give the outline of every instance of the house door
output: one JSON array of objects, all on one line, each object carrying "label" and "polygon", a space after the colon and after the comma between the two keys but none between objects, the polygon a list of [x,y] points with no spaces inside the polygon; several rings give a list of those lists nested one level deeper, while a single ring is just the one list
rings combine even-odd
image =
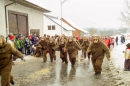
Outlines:
[{"label": "house door", "polygon": [[18,21],[17,19],[18,23],[18,33],[20,34],[24,34],[22,35],[26,36],[28,35],[27,22],[27,17],[26,16],[18,15],[17,14],[18,18],[17,17]]},{"label": "house door", "polygon": [[9,21],[9,33],[22,34],[22,35],[27,36],[28,34],[28,27],[27,18],[27,14],[20,13],[12,11],[9,11],[9,19],[8,17]]},{"label": "house door", "polygon": [[9,33],[14,33],[18,34],[18,29],[17,26],[18,28],[17,23],[17,16],[14,14],[9,14]]}]

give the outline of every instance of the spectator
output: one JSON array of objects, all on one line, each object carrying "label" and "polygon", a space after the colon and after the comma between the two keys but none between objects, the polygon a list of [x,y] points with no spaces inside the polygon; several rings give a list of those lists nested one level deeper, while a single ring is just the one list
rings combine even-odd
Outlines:
[{"label": "spectator", "polygon": [[118,47],[118,36],[116,36],[116,44]]}]

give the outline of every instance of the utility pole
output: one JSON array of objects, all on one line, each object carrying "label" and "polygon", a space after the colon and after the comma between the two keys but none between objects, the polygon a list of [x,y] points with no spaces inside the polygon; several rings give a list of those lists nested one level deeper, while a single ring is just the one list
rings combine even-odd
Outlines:
[{"label": "utility pole", "polygon": [[60,18],[61,22],[61,36],[62,34],[62,0],[60,1],[61,7],[61,20]]}]

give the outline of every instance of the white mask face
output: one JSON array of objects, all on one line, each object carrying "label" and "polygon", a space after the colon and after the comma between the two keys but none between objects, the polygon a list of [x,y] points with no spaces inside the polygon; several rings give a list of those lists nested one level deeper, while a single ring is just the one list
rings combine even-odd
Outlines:
[{"label": "white mask face", "polygon": [[84,39],[84,41],[87,41],[87,39]]},{"label": "white mask face", "polygon": [[52,41],[49,42],[52,43]]},{"label": "white mask face", "polygon": [[98,43],[98,38],[94,37],[93,41],[95,42],[93,43]]},{"label": "white mask face", "polygon": [[63,40],[61,43],[62,44],[64,44]]},{"label": "white mask face", "polygon": [[71,38],[70,40],[69,38],[69,42],[72,42]]},{"label": "white mask face", "polygon": [[44,38],[41,38],[42,41],[44,41]]}]

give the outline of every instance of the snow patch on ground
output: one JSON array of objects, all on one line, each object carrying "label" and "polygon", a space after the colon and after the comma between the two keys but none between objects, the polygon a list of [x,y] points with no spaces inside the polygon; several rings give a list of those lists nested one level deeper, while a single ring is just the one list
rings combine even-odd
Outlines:
[{"label": "snow patch on ground", "polygon": [[124,71],[124,62],[125,60],[123,51],[126,49],[126,44],[129,43],[130,43],[130,40],[126,41],[126,43],[121,45],[121,44],[117,46],[116,45],[113,49],[109,50],[111,51],[111,61],[109,62],[109,66],[111,73],[110,72],[109,77],[111,77],[111,82],[113,86],[130,86],[130,78],[129,80],[130,71]]}]

